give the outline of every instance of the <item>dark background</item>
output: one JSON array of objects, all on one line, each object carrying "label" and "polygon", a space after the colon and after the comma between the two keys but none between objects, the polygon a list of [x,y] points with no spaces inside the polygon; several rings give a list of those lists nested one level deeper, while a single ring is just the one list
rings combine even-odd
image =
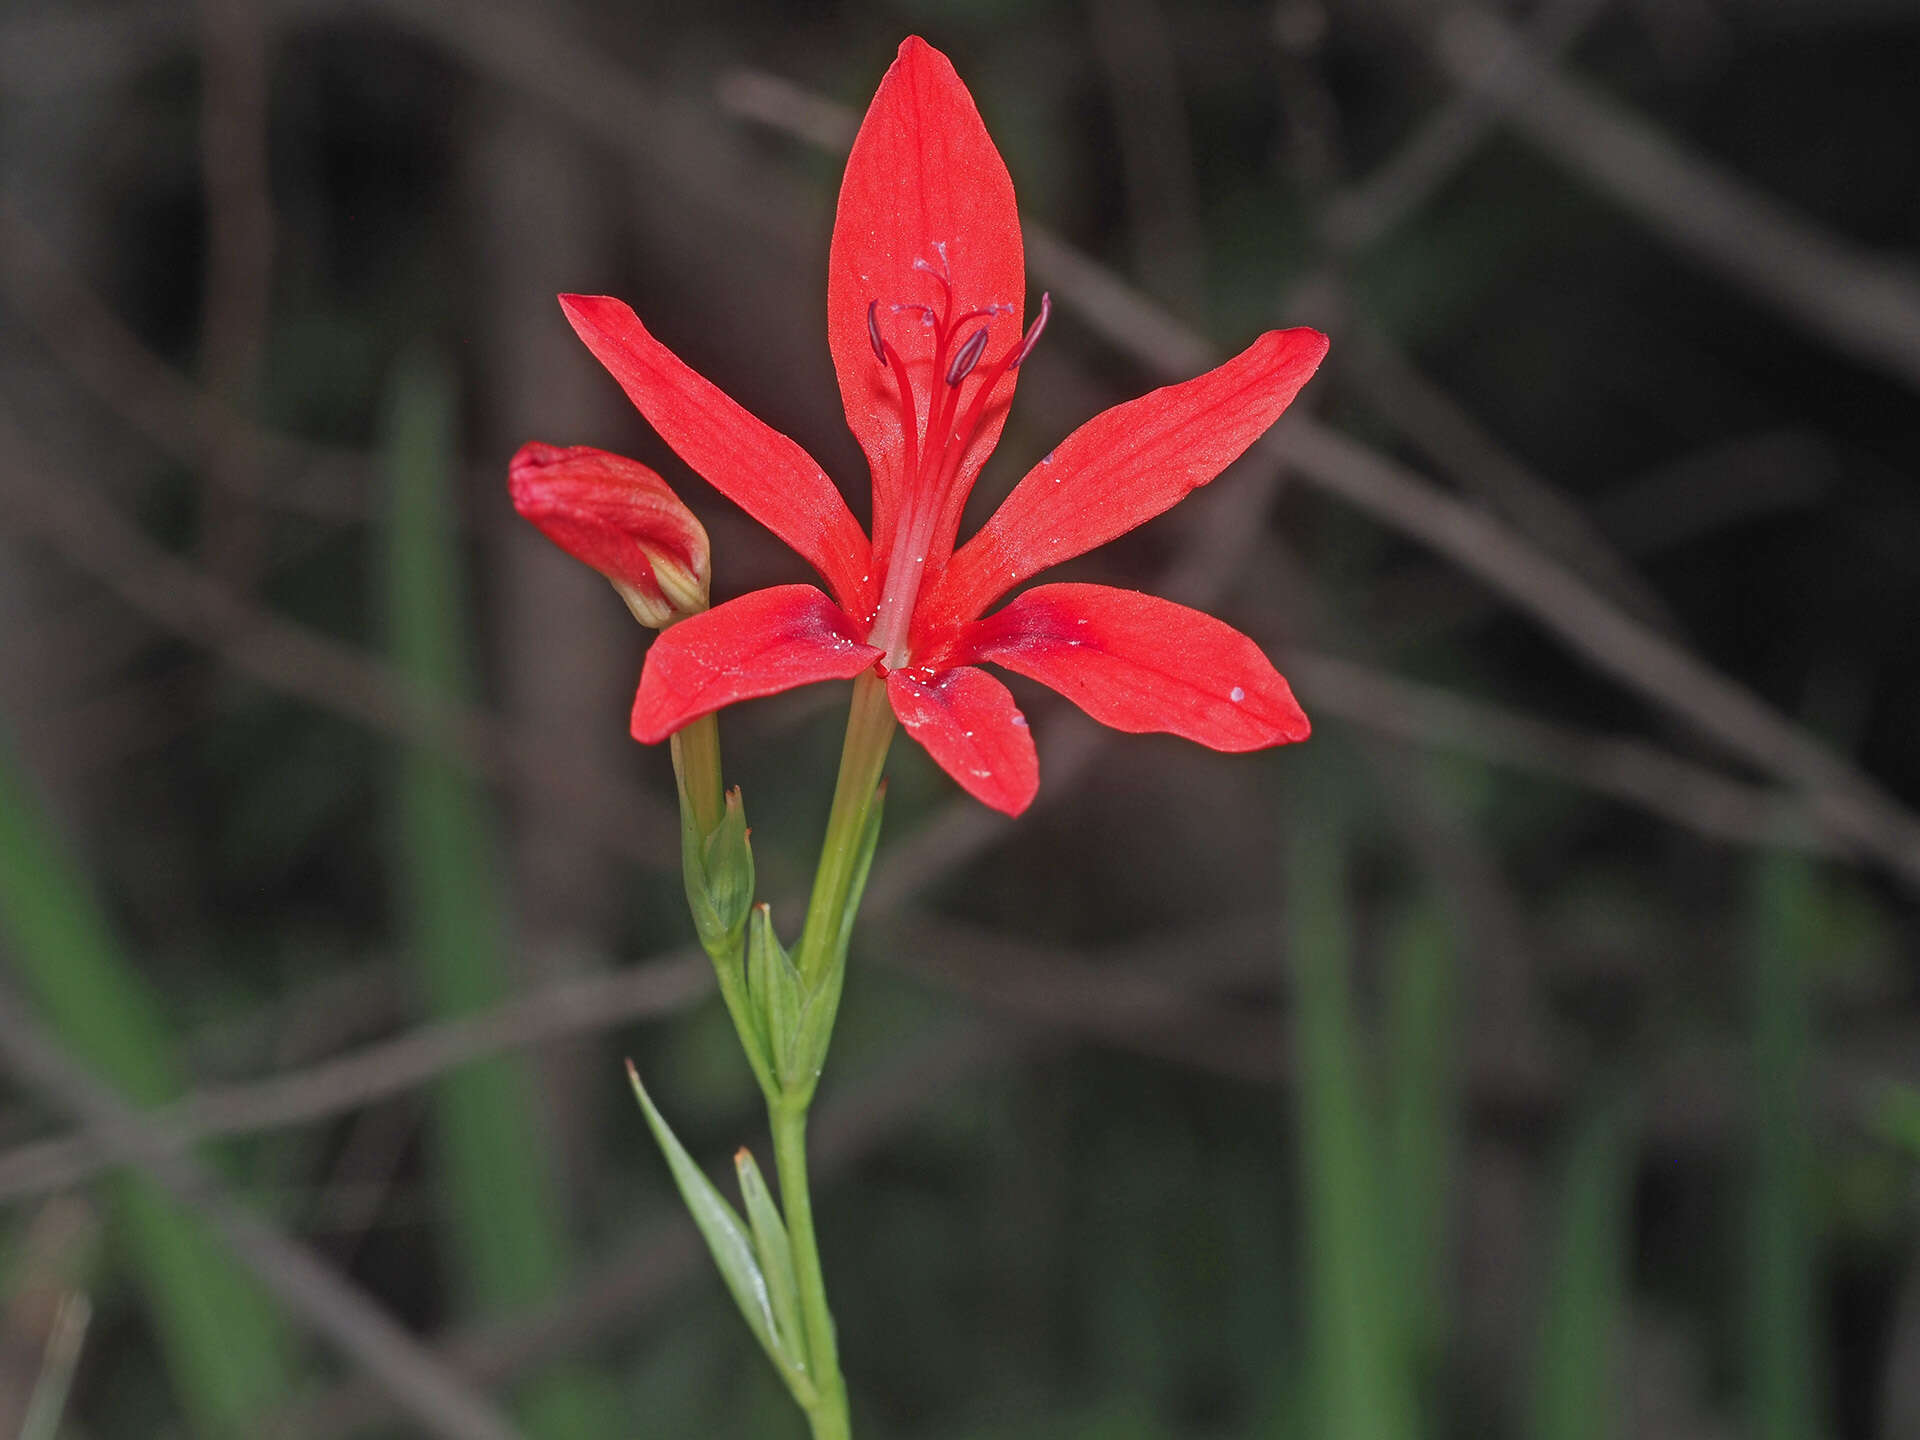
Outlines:
[{"label": "dark background", "polygon": [[[71,1135],[86,1111],[88,1071],[142,1106],[198,1093],[213,1181],[426,1343],[404,1357],[490,1393],[529,1435],[799,1435],[801,1428],[681,1218],[618,1061],[632,1055],[691,1149],[716,1168],[744,1141],[767,1156],[756,1094],[704,984],[677,878],[671,771],[625,735],[645,635],[592,574],[545,546],[506,501],[506,457],[524,440],[600,444],[659,466],[710,527],[718,599],[805,568],[684,470],[567,331],[553,296],[612,292],[748,408],[799,439],[865,512],[860,453],[844,427],[822,333],[826,247],[849,117],[865,104],[902,36],[921,32],[953,57],[1006,157],[1056,318],[1029,369],[977,512],[1077,423],[1277,324],[1315,323],[1334,338],[1322,371],[1275,437],[1182,509],[1072,568],[1206,605],[1266,645],[1317,723],[1310,743],[1256,756],[1098,734],[1062,701],[1013,681],[1043,746],[1040,802],[1016,824],[960,798],[911,745],[898,744],[869,908],[819,1109],[815,1192],[857,1427],[862,1435],[1147,1440],[1161,1435],[1789,1440],[1920,1435],[1920,11],[1901,0],[1545,0],[1487,12],[1405,0],[791,6],[16,1],[0,19],[0,1424],[114,1440],[175,1434],[421,1434],[307,1308],[263,1297],[198,1193],[191,1217]],[[827,807],[845,687],[821,687],[726,713],[728,780],[744,787],[762,885],[790,935]]]}]

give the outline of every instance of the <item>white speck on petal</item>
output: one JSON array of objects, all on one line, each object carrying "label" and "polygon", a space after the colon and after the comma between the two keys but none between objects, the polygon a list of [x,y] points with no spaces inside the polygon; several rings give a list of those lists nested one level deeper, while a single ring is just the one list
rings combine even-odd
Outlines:
[{"label": "white speck on petal", "polygon": [[981,778],[989,778],[991,771],[983,769],[974,769],[970,772],[976,777]]},{"label": "white speck on petal", "polygon": [[1229,693],[1229,699],[1235,703],[1239,703],[1245,699],[1245,692],[1243,688],[1239,686],[1234,686]]}]

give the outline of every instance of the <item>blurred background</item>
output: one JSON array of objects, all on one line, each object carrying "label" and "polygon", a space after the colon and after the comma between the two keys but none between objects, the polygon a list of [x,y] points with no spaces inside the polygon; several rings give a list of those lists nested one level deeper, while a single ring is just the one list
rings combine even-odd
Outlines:
[{"label": "blurred background", "polygon": [[[657,464],[713,533],[717,598],[804,575],[804,565],[671,458],[563,324],[555,291],[617,293],[689,361],[822,460],[865,514],[866,473],[840,413],[823,334],[825,260],[842,146],[904,33],[951,53],[1006,157],[1029,222],[1030,289],[1057,302],[975,512],[1083,419],[1285,323],[1327,329],[1333,355],[1273,439],[1176,512],[1071,569],[1212,608],[1271,650],[1317,724],[1310,743],[1246,758],[1097,730],[1049,693],[1012,681],[1042,743],[1042,799],[1016,824],[969,803],[904,741],[814,1142],[823,1245],[860,1434],[960,1440],[1204,1437],[1865,1440],[1919,1435],[1920,889],[1920,281],[1920,8],[1906,0],[1386,0],[532,4],[530,0],[13,0],[0,25],[0,1434],[33,1436],[799,1436],[802,1426],[709,1268],[619,1072],[631,1054],[703,1163],[765,1141],[760,1106],[685,916],[667,757],[625,735],[645,638],[604,584],[513,518],[504,465],[523,440],[598,444]],[[726,713],[728,779],[744,787],[764,894],[792,933],[825,815],[846,692],[832,685]]]}]

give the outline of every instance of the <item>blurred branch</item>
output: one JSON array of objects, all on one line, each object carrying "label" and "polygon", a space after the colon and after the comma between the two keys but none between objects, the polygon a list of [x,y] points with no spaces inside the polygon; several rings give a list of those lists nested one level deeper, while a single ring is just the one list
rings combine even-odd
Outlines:
[{"label": "blurred branch", "polygon": [[1136,272],[1145,288],[1184,312],[1204,313],[1204,242],[1199,223],[1189,128],[1168,20],[1155,0],[1095,0],[1088,20],[1092,46],[1106,79],[1114,132],[1118,142]]},{"label": "blurred branch", "polygon": [[1294,649],[1286,652],[1287,666],[1317,710],[1364,729],[1414,745],[1472,756],[1492,765],[1540,774],[1613,798],[1686,829],[1741,846],[1802,848],[1829,853],[1832,840],[1818,831],[1795,796],[1736,781],[1641,741],[1588,734],[1544,722],[1514,711],[1335,656]]},{"label": "blurred branch", "polygon": [[23,518],[74,567],[90,575],[155,624],[220,655],[236,669],[267,685],[385,733],[447,748],[472,770],[495,781],[526,775],[570,798],[617,852],[648,866],[668,864],[674,821],[648,793],[605,776],[583,781],[563,761],[481,709],[420,694],[387,666],[306,627],[263,611],[152,541],[91,488],[45,465],[4,407],[0,405],[0,491]]},{"label": "blurred branch", "polygon": [[16,993],[0,987],[0,1056],[19,1079],[133,1162],[180,1203],[201,1216],[275,1297],[314,1331],[328,1339],[378,1381],[388,1395],[430,1433],[448,1440],[512,1440],[517,1433],[485,1397],[474,1392],[387,1314],[284,1234],[229,1199],[197,1162],[152,1131],[146,1120],[43,1031]]},{"label": "blurred branch", "polygon": [[[1818,822],[1881,860],[1913,886],[1920,886],[1920,822],[1866,776],[1734,681],[1631,617],[1502,523],[1452,499],[1414,472],[1307,417],[1295,413],[1249,451],[1294,470],[1324,490],[1437,551],[1517,605],[1592,664],[1690,723],[1737,756],[1805,790]],[[1024,220],[1029,265],[1084,322],[1161,379],[1178,380],[1220,362],[1218,348],[1041,226]],[[798,87],[761,83],[752,90],[757,118],[771,121]],[[804,109],[819,134],[821,105],[813,101]],[[739,99],[743,87],[734,79],[723,88],[722,97]]]},{"label": "blurred branch", "polygon": [[1203,989],[1228,983],[1280,979],[1276,947],[1280,918],[1269,914],[1153,942],[1149,961],[1080,954],[916,912],[875,927],[866,944],[908,973],[1057,1037],[1082,1036],[1233,1079],[1268,1081],[1285,1061],[1286,1036],[1277,1017],[1207,998]]},{"label": "blurred branch", "polygon": [[[150,1144],[174,1153],[207,1141],[314,1122],[409,1091],[459,1066],[494,1055],[680,1010],[704,996],[712,986],[710,966],[697,953],[675,953],[615,973],[557,983],[474,1016],[424,1025],[396,1037],[311,1066],[258,1081],[201,1090],[142,1116]],[[128,1157],[102,1135],[89,1134],[31,1143],[0,1155],[0,1203],[80,1184]]]},{"label": "blurred branch", "polygon": [[[1453,96],[1422,123],[1409,140],[1364,179],[1350,185],[1331,198],[1321,218],[1321,237],[1335,251],[1347,255],[1370,248],[1430,199],[1462,167],[1501,120],[1502,103],[1484,86]],[[1530,17],[1524,33],[1535,54],[1552,58],[1569,49],[1602,13],[1609,0],[1547,0]]]},{"label": "blurred branch", "polygon": [[9,18],[0,28],[0,91],[16,99],[42,99],[87,86],[110,84],[177,51],[192,35],[192,14],[172,0],[135,0],[110,6],[47,8],[38,13]]},{"label": "blurred branch", "polygon": [[[1803,431],[1775,430],[1742,437],[1683,456],[1615,486],[1595,499],[1591,510],[1601,532],[1620,553],[1639,561],[1713,535],[1728,527],[1815,506],[1828,492],[1840,469],[1834,451],[1817,436]],[[1394,646],[1421,645],[1443,631],[1485,619],[1500,609],[1497,599],[1442,560],[1392,578],[1377,588],[1377,613],[1384,618]]]},{"label": "blurred branch", "polygon": [[[208,390],[244,417],[256,410],[270,314],[274,238],[268,162],[269,35],[261,0],[198,0],[201,60],[200,150],[207,236],[203,276],[200,369]],[[244,595],[259,580],[266,554],[266,517],[248,493],[258,485],[259,467],[253,427],[228,426],[213,440],[202,510],[201,552],[210,570]]]},{"label": "blurred branch", "polygon": [[1629,109],[1558,73],[1496,17],[1476,8],[1461,8],[1438,29],[1438,58],[1458,82],[1495,98],[1515,130],[1572,172],[1602,191],[1665,239],[1731,279],[1805,331],[1910,386],[1920,389],[1920,273],[1855,247],[1675,142]]},{"label": "blurred branch", "polygon": [[[253,424],[219,396],[194,384],[145,345],[90,288],[64,257],[34,231],[12,197],[0,196],[0,295],[74,378],[114,413],[177,462],[201,472],[250,501],[329,521],[365,517],[371,467],[366,457],[298,441]],[[263,484],[249,471],[220,463],[229,454],[251,455],[278,478],[298,476],[297,486]]]},{"label": "blurred branch", "polygon": [[[101,1223],[91,1204],[80,1197],[59,1197],[43,1206],[17,1230],[11,1244],[4,1310],[0,1310],[0,1434],[27,1437],[30,1417],[51,1410],[56,1423],[63,1405],[65,1388],[85,1330],[89,1276],[100,1241]],[[71,1350],[63,1355],[63,1341],[71,1341]],[[40,1432],[43,1438],[52,1435],[50,1426]]]},{"label": "blurred branch", "polygon": [[[704,1245],[688,1219],[678,1212],[646,1228],[635,1242],[582,1271],[577,1287],[552,1302],[508,1319],[462,1328],[433,1347],[447,1366],[476,1384],[500,1388],[522,1373],[635,1320],[704,1266]],[[813,1174],[822,1181],[840,1174],[887,1140],[935,1099],[952,1091],[964,1078],[1007,1054],[1011,1044],[991,1027],[965,1021],[947,1026],[929,1039],[919,1036],[874,1070],[856,1076],[817,1108],[811,1149]],[[365,1381],[350,1381],[313,1400],[294,1407],[267,1433],[288,1437],[348,1436],[390,1416],[392,1403]]]},{"label": "blurred branch", "polygon": [[1641,556],[1667,550],[1748,520],[1816,505],[1831,488],[1841,469],[1834,449],[1816,434],[1790,429],[1766,431],[1734,439],[1682,457],[1600,495],[1593,504],[1594,516],[1607,536],[1628,555]]},{"label": "blurred branch", "polygon": [[1589,580],[1602,593],[1640,622],[1671,635],[1676,627],[1659,594],[1624,559],[1576,503],[1527,468],[1440,386],[1421,373],[1380,327],[1360,317],[1350,304],[1341,311],[1348,322],[1334,358],[1343,377],[1350,379],[1381,419],[1404,434],[1432,463],[1507,518],[1539,546]]},{"label": "blurred branch", "polygon": [[1417,475],[1329,429],[1283,421],[1280,435],[1265,446],[1281,452],[1330,492],[1432,546],[1528,612],[1589,662],[1690,723],[1732,753],[1804,791],[1807,805],[1821,826],[1875,856],[1912,885],[1920,885],[1920,823],[1871,780],[1754,695],[1681,647],[1634,621],[1498,522],[1446,497]]}]

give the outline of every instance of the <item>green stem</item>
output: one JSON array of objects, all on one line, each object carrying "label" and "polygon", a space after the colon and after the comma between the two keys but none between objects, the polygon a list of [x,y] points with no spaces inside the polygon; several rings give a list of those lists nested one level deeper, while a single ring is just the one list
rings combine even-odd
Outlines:
[{"label": "green stem", "polygon": [[[871,671],[856,678],[838,778],[796,962],[804,983],[812,989],[827,981],[827,968],[845,959],[836,941],[842,930],[846,906],[860,860],[861,847],[895,724],[883,681]],[[849,1411],[813,1222],[806,1158],[806,1126],[813,1085],[768,1100],[776,1163],[807,1343],[818,1399],[808,1412],[814,1440],[851,1440]]]},{"label": "green stem", "polygon": [[693,721],[669,738],[672,760],[702,836],[710,833],[720,822],[725,809],[717,719],[716,715],[708,714]]},{"label": "green stem", "polygon": [[850,1422],[845,1384],[839,1364],[834,1323],[829,1309],[813,1221],[807,1175],[806,1142],[806,1106],[783,1102],[769,1107],[776,1164],[808,1348],[818,1399],[808,1413],[814,1440],[850,1440]]},{"label": "green stem", "polygon": [[859,856],[860,846],[896,723],[881,679],[870,670],[856,678],[839,774],[796,962],[804,981],[811,987],[818,984],[831,957]]}]

